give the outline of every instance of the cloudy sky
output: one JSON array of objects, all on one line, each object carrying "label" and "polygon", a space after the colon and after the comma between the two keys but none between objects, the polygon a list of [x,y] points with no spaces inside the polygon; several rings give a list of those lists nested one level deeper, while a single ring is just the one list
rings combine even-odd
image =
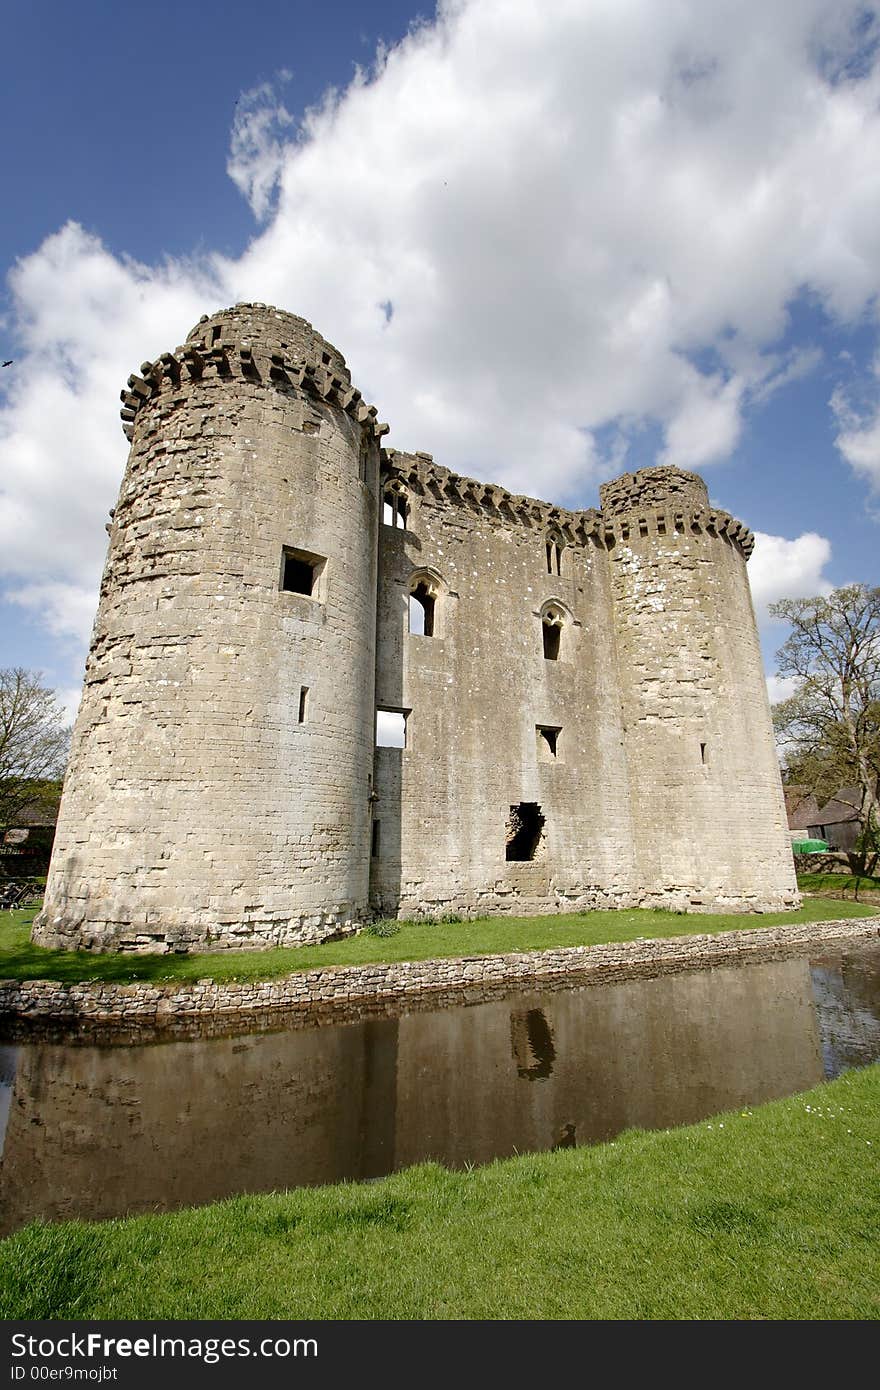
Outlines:
[{"label": "cloudy sky", "polygon": [[[215,1],[209,9],[161,0],[137,11],[108,0],[32,0],[5,35],[1,96],[6,213],[0,233],[4,266],[0,368],[0,664],[36,667],[72,700],[79,684],[106,543],[104,524],[126,463],[118,390],[142,361],[174,348],[201,314],[242,299],[260,299],[306,316],[346,355],[355,381],[392,427],[389,445],[431,451],[442,465],[568,506],[596,506],[600,480],[663,461],[704,472],[713,500],[746,521],[760,536],[750,569],[756,605],[856,580],[880,584],[880,19],[876,5],[837,0],[462,0],[420,10],[400,0],[338,0],[333,9],[298,0]],[[768,657],[785,633],[764,623]]]}]

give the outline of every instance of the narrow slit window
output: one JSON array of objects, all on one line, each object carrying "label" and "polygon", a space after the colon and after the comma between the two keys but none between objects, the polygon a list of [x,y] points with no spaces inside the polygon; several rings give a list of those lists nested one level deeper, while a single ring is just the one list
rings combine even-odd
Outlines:
[{"label": "narrow slit window", "polygon": [[409,600],[409,630],[411,634],[431,637],[435,635],[435,613],[436,599],[425,582],[421,580],[412,591]]},{"label": "narrow slit window", "polygon": [[541,812],[541,807],[535,803],[520,803],[511,806],[505,829],[505,857],[508,862],[527,862],[535,859],[543,834],[545,819]]},{"label": "narrow slit window", "polygon": [[381,823],[377,818],[372,822],[371,845],[371,857],[375,859],[380,856],[380,831]]},{"label": "narrow slit window", "polygon": [[551,575],[555,573],[557,576],[561,574],[561,562],[562,546],[560,542],[553,540],[546,542],[546,557],[547,573]]},{"label": "narrow slit window", "polygon": [[708,750],[706,742],[700,742],[700,752],[701,764],[705,767],[708,763]]},{"label": "narrow slit window", "polygon": [[281,590],[311,597],[317,597],[319,580],[324,568],[325,561],[323,557],[286,547],[282,553]]},{"label": "narrow slit window", "polygon": [[376,746],[403,749],[407,746],[406,735],[407,712],[379,708],[377,712],[376,721]]},{"label": "narrow slit window", "polygon": [[549,618],[545,617],[542,623],[543,645],[543,655],[546,660],[559,660],[561,640],[561,625]]},{"label": "narrow slit window", "polygon": [[309,691],[308,687],[303,686],[300,690],[298,713],[298,721],[301,725],[306,722],[307,716],[308,697]]}]

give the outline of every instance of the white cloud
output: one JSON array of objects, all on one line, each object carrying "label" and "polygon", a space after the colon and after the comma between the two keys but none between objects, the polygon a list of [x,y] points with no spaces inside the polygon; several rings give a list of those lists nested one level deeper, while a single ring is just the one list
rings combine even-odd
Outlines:
[{"label": "white cloud", "polygon": [[691,389],[682,398],[678,411],[667,427],[665,448],[660,457],[661,462],[687,468],[702,467],[729,455],[737,442],[741,428],[740,405],[744,387],[743,381],[735,375],[727,381],[717,377],[708,378],[693,372]]},{"label": "white cloud", "polygon": [[77,715],[82,697],[82,685],[58,687],[54,693],[63,710],[65,721],[72,725]]},{"label": "white cloud", "polygon": [[880,406],[875,414],[862,422],[859,427],[844,430],[836,436],[835,443],[837,447],[856,472],[868,478],[875,490],[880,490]]},{"label": "white cloud", "polygon": [[[241,94],[237,102],[231,134],[227,172],[248,202],[258,221],[264,220],[270,211],[273,195],[283,167],[285,155],[285,141],[295,120],[279,99],[274,84],[263,83]],[[279,74],[279,81],[286,82],[292,74],[285,70]]]},{"label": "white cloud", "polygon": [[9,600],[38,615],[51,633],[62,638],[72,637],[83,649],[88,642],[95,617],[97,587],[91,588],[84,584],[49,582],[45,583],[29,583],[9,590],[6,596]]},{"label": "white cloud", "polygon": [[[5,581],[7,597],[29,609],[56,635],[68,636],[84,646],[91,628],[107,537],[103,527],[117,494],[128,449],[119,422],[119,393],[129,373],[144,360],[182,341],[183,332],[216,297],[208,275],[180,263],[152,269],[117,258],[75,224],[69,224],[13,269],[10,279],[24,349],[7,372],[5,407],[0,412],[0,579]],[[169,325],[176,326],[177,339],[168,342]]]},{"label": "white cloud", "polygon": [[765,357],[760,379],[750,393],[751,400],[756,403],[764,403],[784,387],[810,374],[821,364],[823,357],[821,349],[814,347],[806,349],[796,349],[790,352],[785,359],[774,358],[771,354]]},{"label": "white cloud", "polygon": [[775,674],[766,677],[766,684],[768,695],[771,705],[791,697],[795,692],[797,681],[792,677],[782,677]]},{"label": "white cloud", "polygon": [[[780,353],[787,304],[806,287],[835,315],[852,318],[880,293],[880,83],[876,69],[847,69],[863,7],[859,0],[802,0],[796,5],[755,0],[627,0],[623,2],[454,0],[352,82],[296,125],[273,87],[245,93],[233,124],[228,170],[265,226],[241,257],[144,266],[112,255],[79,227],[68,225],[16,267],[10,283],[21,341],[0,417],[0,573],[54,622],[82,632],[82,609],[72,592],[94,595],[105,542],[102,526],[124,464],[125,447],[116,416],[119,387],[143,359],[175,346],[201,313],[242,298],[274,302],[307,317],[348,356],[355,380],[392,424],[391,445],[431,450],[447,466],[576,506],[599,470],[596,431],[611,427],[619,470],[628,431],[654,422],[663,434],[663,457],[686,467],[706,467],[735,448],[746,413],[811,362]],[[838,441],[855,466],[874,476],[869,421]],[[819,575],[818,536],[792,542],[806,579]]]},{"label": "white cloud", "polygon": [[834,389],[829,404],[839,428],[834,443],[854,471],[867,479],[873,491],[880,492],[880,401],[877,384],[880,379],[880,354],[873,363],[873,381],[856,383],[863,402],[861,406],[854,404],[850,394],[841,386]]},{"label": "white cloud", "polygon": [[827,539],[813,532],[807,532],[793,540],[755,532],[755,547],[748,566],[749,580],[759,624],[764,625],[771,621],[767,610],[769,605],[782,599],[804,597],[829,593],[833,587],[822,573],[831,558],[831,545]]}]

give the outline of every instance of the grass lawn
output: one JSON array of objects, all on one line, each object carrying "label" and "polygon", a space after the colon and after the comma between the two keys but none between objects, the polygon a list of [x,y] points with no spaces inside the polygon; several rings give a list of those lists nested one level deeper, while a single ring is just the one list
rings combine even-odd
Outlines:
[{"label": "grass lawn", "polygon": [[880,1313],[880,1067],[874,1066],[789,1099],[671,1131],[629,1131],[606,1145],[514,1158],[461,1173],[426,1164],[369,1184],[347,1184],[235,1199],[199,1209],[92,1224],[31,1225],[0,1244],[0,1316],[6,1319],[283,1319],[876,1319]]},{"label": "grass lawn", "polygon": [[35,909],[0,913],[0,979],[50,979],[65,982],[92,980],[124,982],[143,980],[155,982],[212,978],[216,981],[266,979],[299,970],[343,965],[470,956],[706,933],[878,914],[877,906],[809,898],[798,911],[760,914],[679,914],[653,910],[602,911],[523,918],[486,918],[460,923],[401,923],[399,933],[386,938],[365,934],[317,946],[208,954],[134,956],[127,954],[102,955],[48,950],[31,944],[29,935]]}]

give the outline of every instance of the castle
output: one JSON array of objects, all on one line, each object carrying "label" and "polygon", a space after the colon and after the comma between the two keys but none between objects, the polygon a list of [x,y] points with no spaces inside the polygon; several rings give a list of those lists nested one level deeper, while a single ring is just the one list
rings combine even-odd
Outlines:
[{"label": "castle", "polygon": [[345,932],[370,915],[521,914],[604,907],[652,906],[701,911],[778,909],[798,901],[746,565],[754,540],[741,524],[711,506],[700,478],[671,467],[648,468],[601,487],[601,510],[569,511],[456,475],[424,455],[382,449],[386,427],[353,387],[343,357],[302,319],[261,304],[242,304],[202,319],[182,347],[142,366],[123,393],[123,423],[132,446],[116,509],[44,906],[34,939],[48,945],[107,950],[180,950],[293,944]]}]

